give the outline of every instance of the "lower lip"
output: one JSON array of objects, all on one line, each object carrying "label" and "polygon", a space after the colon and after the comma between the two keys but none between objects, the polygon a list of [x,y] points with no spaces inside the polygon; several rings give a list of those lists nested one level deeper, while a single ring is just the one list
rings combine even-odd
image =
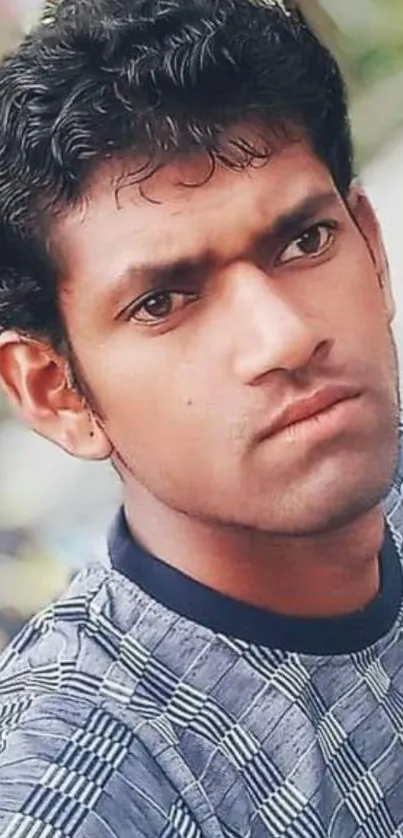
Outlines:
[{"label": "lower lip", "polygon": [[273,439],[281,437],[291,442],[307,439],[312,439],[316,440],[333,436],[347,428],[354,420],[357,410],[358,396],[341,401],[310,417],[294,423],[282,429],[269,438]]}]

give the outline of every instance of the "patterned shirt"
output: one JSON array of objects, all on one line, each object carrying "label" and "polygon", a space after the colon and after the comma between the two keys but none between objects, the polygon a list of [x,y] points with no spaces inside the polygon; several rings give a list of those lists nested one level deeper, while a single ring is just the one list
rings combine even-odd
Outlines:
[{"label": "patterned shirt", "polygon": [[394,838],[403,837],[403,624],[402,589],[403,521],[402,480],[397,477],[385,504],[387,527],[381,558],[381,589],[378,596],[365,610],[342,619],[287,619],[237,602],[207,589],[145,553],[132,541],[121,512],[110,539],[110,566],[91,566],[78,576],[62,599],[32,620],[5,653],[0,661],[0,835],[4,838]]}]

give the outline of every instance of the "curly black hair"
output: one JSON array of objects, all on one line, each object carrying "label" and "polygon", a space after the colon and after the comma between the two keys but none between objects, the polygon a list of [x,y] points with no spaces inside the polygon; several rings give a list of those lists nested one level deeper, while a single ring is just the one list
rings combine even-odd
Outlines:
[{"label": "curly black hair", "polygon": [[[232,168],[243,168],[270,152],[269,138],[296,126],[309,140],[317,155],[325,162],[341,194],[347,193],[353,176],[353,155],[344,81],[334,59],[310,29],[299,9],[276,0],[59,0],[42,22],[0,66],[0,331],[11,328],[48,341],[57,348],[64,346],[66,333],[58,304],[58,269],[47,245],[53,218],[82,199],[94,170],[109,158],[130,161],[130,175],[141,182],[175,156],[183,156],[197,150],[207,153],[213,165],[218,161]],[[242,135],[241,125],[258,121],[267,126],[268,149],[255,146]],[[222,142],[231,127],[232,143]]]}]

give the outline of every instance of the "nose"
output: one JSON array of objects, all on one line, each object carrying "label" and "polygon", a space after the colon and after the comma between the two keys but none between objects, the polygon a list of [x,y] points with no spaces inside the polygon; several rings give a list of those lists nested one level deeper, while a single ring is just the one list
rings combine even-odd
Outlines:
[{"label": "nose", "polygon": [[279,284],[255,266],[243,263],[233,268],[228,287],[230,301],[226,308],[230,321],[228,325],[229,332],[232,336],[232,348],[233,368],[236,375],[244,384],[255,384],[264,376],[273,371],[294,372],[309,367],[314,358],[328,354],[332,341],[325,335],[325,324],[308,311],[307,301],[301,296],[301,291],[293,295],[284,291]]}]

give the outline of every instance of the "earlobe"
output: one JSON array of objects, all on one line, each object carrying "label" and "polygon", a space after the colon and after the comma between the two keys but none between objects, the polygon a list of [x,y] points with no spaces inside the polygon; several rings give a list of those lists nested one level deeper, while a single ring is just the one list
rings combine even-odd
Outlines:
[{"label": "earlobe", "polygon": [[94,415],[88,408],[84,399],[71,384],[67,362],[60,356],[45,342],[10,332],[0,334],[0,382],[10,402],[19,415],[34,431],[57,444],[72,455],[83,459],[98,460],[110,458],[112,451],[112,447],[107,436]]},{"label": "earlobe", "polygon": [[356,182],[351,189],[348,198],[348,208],[354,221],[365,241],[373,263],[381,290],[384,298],[384,302],[390,324],[394,320],[396,309],[391,283],[389,264],[383,240],[381,228],[375,212],[365,191],[361,185]]},{"label": "earlobe", "polygon": [[110,458],[113,452],[112,446],[105,432],[92,412],[83,405],[82,410],[77,413],[72,419],[71,415],[65,425],[64,436],[62,447],[69,453],[77,458],[89,460],[105,460]]}]

